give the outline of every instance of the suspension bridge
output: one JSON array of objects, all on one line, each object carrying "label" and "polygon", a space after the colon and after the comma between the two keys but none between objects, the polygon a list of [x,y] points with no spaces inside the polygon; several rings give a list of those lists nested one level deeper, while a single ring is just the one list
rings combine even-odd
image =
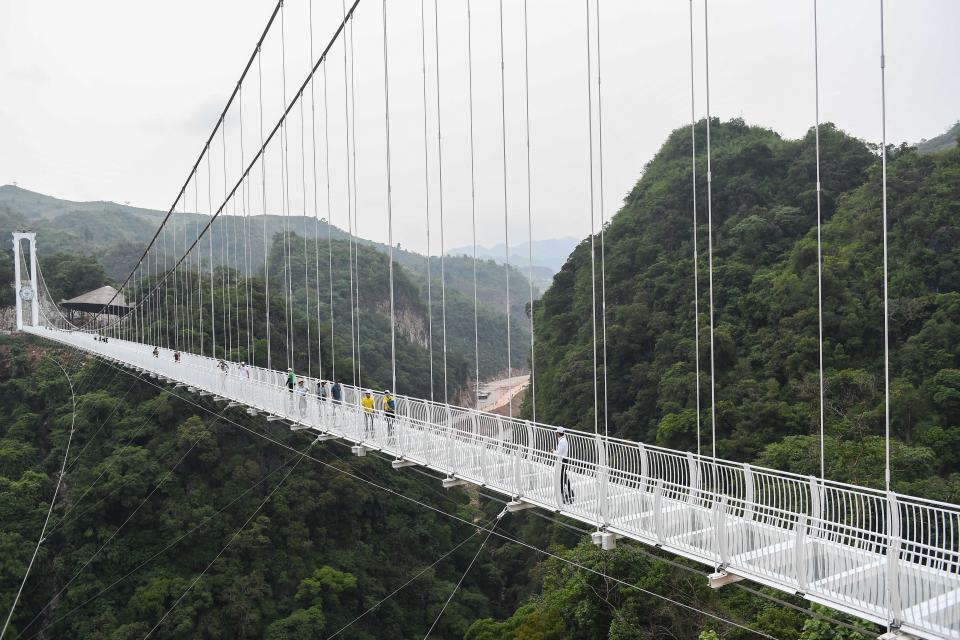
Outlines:
[{"label": "suspension bridge", "polygon": [[[437,95],[435,128],[428,128],[427,27],[421,2],[424,148],[435,133],[437,167],[424,166],[427,194],[439,186],[440,241],[444,400],[398,394],[394,284],[388,2],[382,2],[384,105],[384,188],[388,234],[391,334],[390,391],[396,399],[395,411],[387,411],[382,393],[375,393],[373,408],[362,403],[359,259],[353,23],[360,0],[343,7],[325,47],[315,47],[310,2],[309,71],[290,98],[286,75],[288,29],[283,1],[277,4],[222,113],[163,222],[112,300],[78,324],[68,321],[46,289],[34,233],[14,233],[18,330],[101,358],[280,425],[314,434],[317,442],[336,439],[349,442],[358,457],[375,450],[391,457],[395,469],[416,465],[441,473],[446,488],[471,483],[506,496],[508,512],[538,507],[595,527],[593,542],[606,550],[627,538],[709,566],[713,588],[747,579],[886,627],[885,637],[960,638],[960,506],[891,491],[888,443],[886,489],[879,490],[717,458],[714,429],[711,454],[675,450],[609,436],[605,423],[606,330],[602,201],[596,229],[591,195],[593,381],[595,432],[564,430],[569,446],[562,459],[556,452],[559,426],[457,405],[447,398],[442,159],[439,69],[434,84]],[[264,296],[254,296],[251,216],[267,213],[272,199],[285,215],[331,220],[331,151],[341,153],[342,194],[349,234],[351,384],[344,384],[341,398],[319,394],[321,380],[336,379],[335,340],[323,347],[321,304],[329,300],[331,326],[335,325],[332,243],[324,256],[319,236],[312,239],[316,265],[304,263],[304,304],[295,294],[289,234],[283,236],[281,318],[271,308],[269,248],[264,246]],[[602,181],[599,2],[586,2],[591,188],[595,165]],[[283,107],[271,129],[265,129],[263,58],[271,34],[281,61]],[[706,205],[709,230],[709,367],[713,371],[713,264],[710,156],[709,63],[707,59]],[[328,73],[342,75],[343,148],[334,150],[329,131]],[[307,392],[288,386],[289,368],[299,348],[316,364],[316,375],[297,375]],[[472,29],[466,43],[470,50],[470,154],[473,159]],[[690,2],[691,110],[693,114],[693,7]],[[222,200],[214,202],[211,183],[222,167]],[[297,321],[306,323],[307,343],[295,346]],[[328,261],[329,292],[321,287],[320,260]],[[201,201],[199,175],[206,177],[206,208]],[[507,236],[507,317],[509,323],[509,241]],[[282,355],[270,340],[283,332]],[[710,374],[711,423],[714,427],[713,378]],[[695,361],[700,415],[699,349]],[[886,236],[884,232],[884,299],[886,304]],[[531,344],[532,387],[535,395],[536,371]],[[886,437],[889,444],[889,395],[887,391]],[[501,1],[500,57],[504,57]],[[821,439],[822,435],[822,328],[821,324]],[[885,162],[884,153],[884,227],[886,231]],[[303,191],[299,206],[290,189]],[[267,342],[258,362],[257,342]],[[692,297],[700,317],[696,283]],[[504,187],[504,217],[510,215]],[[506,132],[502,159],[506,173]],[[691,160],[696,171],[696,139]]]}]

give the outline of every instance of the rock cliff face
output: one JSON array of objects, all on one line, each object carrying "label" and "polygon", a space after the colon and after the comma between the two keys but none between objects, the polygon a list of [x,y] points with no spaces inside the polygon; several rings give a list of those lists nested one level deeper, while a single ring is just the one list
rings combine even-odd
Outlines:
[{"label": "rock cliff face", "polygon": [[[395,303],[395,325],[397,333],[412,343],[424,349],[428,348],[429,334],[428,322],[422,310],[414,306]],[[375,303],[375,310],[386,317],[390,316],[389,299]]]}]

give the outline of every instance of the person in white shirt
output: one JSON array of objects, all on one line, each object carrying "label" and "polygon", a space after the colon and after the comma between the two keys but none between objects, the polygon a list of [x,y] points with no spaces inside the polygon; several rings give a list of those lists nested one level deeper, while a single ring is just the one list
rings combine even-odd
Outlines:
[{"label": "person in white shirt", "polygon": [[249,380],[250,376],[249,371],[247,367],[245,362],[242,362],[238,370],[238,374],[239,378],[243,381]]},{"label": "person in white shirt", "polygon": [[294,393],[298,401],[300,419],[305,418],[306,412],[306,407],[307,401],[306,396],[308,392],[303,379],[299,379],[295,388]]},{"label": "person in white shirt", "polygon": [[558,440],[556,448],[553,452],[557,457],[558,462],[560,465],[560,481],[562,498],[564,504],[571,504],[574,499],[574,494],[570,480],[568,476],[569,458],[568,459],[569,445],[565,436],[565,431],[563,427],[557,427],[557,434]]}]

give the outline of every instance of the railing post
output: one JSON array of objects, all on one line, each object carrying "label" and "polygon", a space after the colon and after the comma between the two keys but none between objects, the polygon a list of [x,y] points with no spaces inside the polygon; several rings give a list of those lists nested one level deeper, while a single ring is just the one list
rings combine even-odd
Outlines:
[{"label": "railing post", "polygon": [[755,507],[755,499],[754,476],[752,468],[749,464],[744,464],[743,469],[744,487],[745,491],[743,517],[744,521],[748,522],[752,521]]},{"label": "railing post", "polygon": [[701,476],[698,462],[691,451],[686,453],[688,465],[689,481],[689,490],[687,498],[687,503],[692,506],[695,506],[697,498],[700,492]]},{"label": "railing post", "polygon": [[727,520],[726,516],[728,499],[727,495],[722,495],[718,501],[714,501],[712,509],[714,536],[717,541],[717,552],[721,565],[725,567],[729,564],[730,556],[728,547],[727,526]]},{"label": "railing post", "polygon": [[448,475],[453,475],[454,471],[455,451],[455,444],[452,432],[452,418],[449,405],[444,405],[445,419],[445,424],[444,431],[447,442],[447,465]]},{"label": "railing post", "polygon": [[481,472],[481,477],[484,483],[489,483],[487,464],[487,451],[488,443],[480,437],[479,428],[478,415],[476,411],[471,409],[470,413],[473,433],[472,437],[472,441],[475,448],[479,449],[478,462]]},{"label": "railing post", "polygon": [[794,526],[794,557],[797,582],[799,591],[806,592],[808,585],[808,568],[806,544],[807,516],[800,513]]},{"label": "railing post", "polygon": [[641,497],[645,496],[647,486],[649,477],[649,465],[646,448],[643,443],[637,443],[637,447],[639,452],[640,467],[639,471],[640,479],[639,491],[641,492]]},{"label": "railing post", "polygon": [[[509,454],[511,468],[510,472],[513,480],[513,492],[515,496],[521,496],[523,492],[522,480],[523,476],[523,460],[526,456],[521,454],[521,444],[515,441],[514,434],[514,427],[512,424],[511,429],[511,446],[508,450]],[[532,426],[528,419],[524,424],[527,436],[527,457],[529,454],[529,449],[532,438]],[[502,424],[498,416],[498,423],[502,432]]]},{"label": "railing post", "polygon": [[598,486],[598,512],[604,525],[609,524],[608,505],[608,487],[609,471],[607,449],[607,440],[597,434],[595,441],[597,452],[597,458],[596,475]]},{"label": "railing post", "polygon": [[887,545],[886,556],[886,595],[889,623],[893,626],[898,626],[901,618],[901,605],[900,582],[899,560],[901,545],[901,536],[899,506],[896,494],[888,490],[886,503],[887,507],[886,530]]},{"label": "railing post", "polygon": [[655,483],[653,506],[653,515],[654,531],[658,544],[662,544],[664,539],[663,530],[662,498],[663,496],[663,482],[662,478],[658,478]]}]

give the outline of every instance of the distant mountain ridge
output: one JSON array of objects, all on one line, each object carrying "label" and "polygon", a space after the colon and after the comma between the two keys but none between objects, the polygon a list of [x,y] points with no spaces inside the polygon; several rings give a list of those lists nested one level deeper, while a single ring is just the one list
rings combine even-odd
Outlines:
[{"label": "distant mountain ridge", "polygon": [[[566,236],[533,241],[532,255],[534,268],[544,267],[556,272],[563,266],[570,254],[579,242],[577,238]],[[520,269],[526,269],[530,261],[529,242],[511,244],[510,263]],[[500,263],[505,263],[505,243],[499,243],[489,247],[478,245],[476,249],[478,258],[485,258],[494,260]],[[473,245],[459,247],[452,248],[446,252],[450,255],[473,255]]]},{"label": "distant mountain ridge", "polygon": [[923,154],[939,152],[957,146],[960,135],[960,119],[944,133],[928,140],[924,139],[919,142],[915,145],[919,153]]},{"label": "distant mountain ridge", "polygon": [[[94,255],[108,278],[116,284],[122,281],[137,262],[147,242],[152,238],[165,212],[109,202],[72,202],[10,185],[0,186],[0,237],[9,238],[12,230],[29,229],[38,232],[38,250],[48,261],[58,254]],[[299,250],[304,250],[304,237],[311,265],[318,249],[323,267],[326,263],[328,230],[336,258],[345,262],[347,231],[310,217],[263,215],[250,217],[220,216],[210,231],[212,246],[219,247],[222,237],[229,266],[243,274],[244,231],[250,256],[250,275],[263,274],[265,246],[274,245],[285,229]],[[487,378],[506,368],[506,282],[503,264],[479,257],[476,264],[481,350],[480,377]],[[458,384],[473,370],[473,332],[473,257],[447,256],[445,261],[448,340],[460,370]],[[510,308],[513,368],[527,367],[529,348],[529,287],[525,269],[510,268]],[[395,247],[392,256],[417,293],[416,316],[426,322],[428,301],[426,256]],[[182,254],[185,243],[191,243],[210,218],[204,214],[178,213],[168,224],[167,244],[170,263]],[[434,255],[430,260],[435,349],[442,351],[440,257]],[[374,286],[382,296],[386,269],[367,265],[370,281],[362,286]],[[385,256],[389,248],[384,244],[354,237],[355,243]],[[214,266],[222,266],[220,249],[212,252]],[[382,316],[382,304],[373,304],[368,312]],[[172,237],[179,238],[175,248]]]},{"label": "distant mountain ridge", "polygon": [[[536,298],[551,285],[553,278],[560,270],[580,240],[576,238],[565,236],[564,237],[534,240],[531,253],[529,241],[511,245],[509,260],[511,267],[521,272],[533,282]],[[499,243],[489,247],[477,245],[476,250],[477,258],[491,260],[500,265],[506,264],[506,252],[504,243]],[[451,256],[464,256],[472,258],[474,249],[472,245],[451,248],[447,254]]]}]

